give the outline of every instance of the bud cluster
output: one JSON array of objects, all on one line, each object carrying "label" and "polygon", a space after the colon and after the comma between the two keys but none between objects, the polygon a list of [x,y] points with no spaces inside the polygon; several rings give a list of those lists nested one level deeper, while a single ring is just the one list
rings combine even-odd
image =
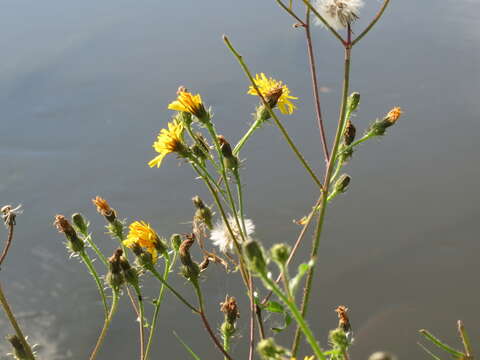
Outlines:
[{"label": "bud cluster", "polygon": [[72,252],[77,253],[81,252],[84,248],[84,243],[78,236],[75,230],[66,218],[62,215],[56,215],[54,223],[58,231],[64,233],[68,241],[68,246]]}]

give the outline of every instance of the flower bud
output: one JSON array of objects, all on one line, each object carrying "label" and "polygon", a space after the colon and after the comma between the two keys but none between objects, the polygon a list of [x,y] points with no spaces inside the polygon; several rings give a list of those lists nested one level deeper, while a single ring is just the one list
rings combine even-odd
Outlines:
[{"label": "flower bud", "polygon": [[135,287],[138,287],[139,282],[138,273],[136,269],[132,267],[131,266],[127,259],[123,256],[121,256],[120,259],[120,265],[123,271],[123,274],[126,281],[128,283]]},{"label": "flower bud", "polygon": [[191,281],[197,281],[200,271],[199,267],[192,259],[189,251],[191,246],[195,243],[195,238],[193,234],[192,234],[188,236],[187,235],[187,239],[183,241],[179,248],[178,255],[179,253],[180,260],[183,264],[182,273],[184,277]]},{"label": "flower bud", "polygon": [[77,228],[82,234],[87,235],[88,229],[88,225],[82,214],[78,213],[76,213],[72,215],[72,220],[74,224]]},{"label": "flower bud", "polygon": [[10,342],[14,350],[13,353],[16,359],[19,360],[29,360],[30,358],[22,342],[18,336],[16,335],[10,335],[6,337],[6,340]]},{"label": "flower bud", "polygon": [[378,120],[374,122],[371,126],[369,130],[369,133],[373,134],[375,136],[385,135],[384,134],[387,128],[395,124],[401,116],[403,112],[402,111],[400,107],[394,107],[393,109],[389,111],[385,117],[381,120]]},{"label": "flower bud", "polygon": [[346,124],[343,136],[345,146],[346,145],[347,146],[351,144],[354,140],[356,135],[356,129],[352,122],[349,119]]},{"label": "flower bud", "polygon": [[349,175],[345,174],[342,174],[338,180],[336,182],[334,188],[336,192],[338,192],[342,193],[346,191],[351,179]]},{"label": "flower bud", "polygon": [[281,266],[285,265],[288,260],[288,258],[290,254],[291,248],[286,244],[276,244],[270,249],[271,253],[272,259],[276,262]]},{"label": "flower bud", "polygon": [[206,206],[203,202],[199,196],[195,196],[192,200],[194,204],[197,209],[194,216],[194,219],[199,222],[204,223],[207,227],[210,231],[213,227],[212,218],[212,213],[209,207]]},{"label": "flower bud", "polygon": [[249,266],[252,271],[266,276],[267,269],[267,265],[263,253],[263,251],[257,241],[249,240],[243,244],[243,251],[245,254],[248,261]]},{"label": "flower bud", "polygon": [[137,258],[137,262],[138,266],[139,266],[146,269],[150,269],[152,268],[154,263],[153,260],[152,254],[148,252],[143,250],[141,246],[135,243],[131,245],[131,250],[133,251]]},{"label": "flower bud", "polygon": [[116,213],[114,209],[112,209],[107,201],[99,196],[96,196],[96,198],[92,199],[93,204],[97,207],[97,212],[104,216],[109,223],[113,223],[116,219]]},{"label": "flower bud", "polygon": [[176,251],[178,251],[180,246],[182,242],[181,235],[176,233],[171,235],[170,240],[171,247]]},{"label": "flower bud", "polygon": [[123,284],[125,280],[124,275],[123,277],[121,263],[120,259],[123,253],[122,249],[117,249],[113,255],[108,259],[109,265],[109,271],[106,278],[107,283],[115,290],[118,290]]},{"label": "flower bud", "polygon": [[238,168],[238,161],[237,157],[234,156],[230,145],[222,135],[218,136],[218,138],[220,145],[220,149],[222,153],[224,161],[224,164],[227,169],[233,170]]},{"label": "flower bud", "polygon": [[84,244],[82,240],[78,236],[76,232],[66,218],[62,215],[56,215],[55,219],[54,224],[59,232],[63,232],[68,240],[68,246],[74,253],[78,253],[84,249]]},{"label": "flower bud", "polygon": [[342,329],[338,328],[337,329],[331,330],[329,333],[329,340],[333,347],[342,350],[340,351],[345,351],[347,348],[349,344],[346,334]]},{"label": "flower bud", "polygon": [[272,110],[276,106],[280,97],[281,97],[283,93],[283,89],[281,86],[272,89],[268,92],[265,95],[265,99],[268,104]]},{"label": "flower bud", "polygon": [[347,107],[350,113],[355,112],[359,104],[360,100],[360,93],[356,92],[353,92],[348,98],[347,103]]},{"label": "flower bud", "polygon": [[284,348],[276,344],[275,340],[272,338],[267,338],[260,341],[257,346],[257,351],[263,360],[273,360],[280,359],[282,356],[287,354],[287,350]]}]

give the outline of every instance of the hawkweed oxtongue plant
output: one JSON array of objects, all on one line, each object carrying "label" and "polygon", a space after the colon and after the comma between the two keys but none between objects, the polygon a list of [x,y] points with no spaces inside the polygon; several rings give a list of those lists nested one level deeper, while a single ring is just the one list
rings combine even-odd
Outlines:
[{"label": "hawkweed oxtongue plant", "polygon": [[[63,215],[56,215],[55,226],[64,235],[70,256],[80,258],[96,284],[105,314],[104,324],[89,360],[97,359],[119,304],[120,297],[127,294],[135,313],[139,328],[139,360],[152,359],[152,343],[160,342],[163,349],[169,342],[154,336],[161,323],[159,316],[161,305],[167,294],[173,296],[186,311],[200,321],[221,358],[229,360],[236,358],[235,350],[244,345],[249,360],[259,357],[265,360],[291,360],[297,357],[302,335],[308,345],[303,350],[305,360],[348,360],[353,336],[345,305],[336,308],[340,324],[329,333],[327,344],[321,345],[307,320],[315,268],[319,261],[319,248],[328,204],[355,185],[353,178],[343,170],[354,158],[359,145],[373,138],[384,136],[403,114],[399,107],[394,107],[372,122],[360,136],[359,121],[352,116],[360,106],[360,93],[350,91],[352,51],[374,26],[383,14],[389,2],[385,0],[377,13],[366,28],[353,30],[363,5],[362,0],[304,0],[295,2],[274,0],[295,22],[293,31],[303,31],[306,39],[306,53],[311,80],[314,113],[323,157],[324,172],[320,175],[307,160],[288,129],[297,119],[284,124],[283,117],[293,118],[298,105],[297,98],[284,81],[275,79],[266,72],[253,73],[245,60],[226,35],[223,40],[247,77],[246,93],[252,96],[253,121],[243,134],[228,134],[224,129],[224,120],[215,118],[205,96],[181,86],[164,105],[173,112],[153,142],[153,155],[147,166],[160,169],[164,161],[171,161],[174,156],[191,169],[195,182],[205,186],[210,198],[193,196],[192,225],[178,225],[177,235],[159,234],[149,222],[143,220],[123,221],[106,200],[98,196],[92,200],[98,212],[105,220],[108,233],[121,247],[108,257],[89,231],[89,222],[79,213],[73,214],[71,222]],[[308,212],[297,223],[302,227],[296,239],[282,239],[267,251],[255,234],[254,219],[247,218],[242,176],[246,162],[241,156],[242,151],[267,122],[276,127],[302,167],[304,173],[316,187],[315,200]],[[321,25],[317,31],[327,31],[338,40],[344,52],[342,86],[335,134],[326,134],[322,112],[315,55],[312,25]],[[214,295],[201,289],[212,271],[231,277],[240,277],[244,288],[219,300],[223,323],[211,323],[206,298]],[[299,248],[308,246],[305,234],[314,219],[316,223],[308,257],[295,271],[289,266]],[[20,332],[11,341],[18,358],[33,359],[33,354]],[[142,292],[145,276],[158,280],[158,295],[152,302],[144,300]],[[291,343],[281,344],[276,336],[292,323],[297,326]],[[201,359],[201,349],[191,349],[188,343],[175,334],[192,358]],[[14,225],[15,212],[7,209],[3,219]],[[240,309],[241,297],[248,301],[248,308]]]}]

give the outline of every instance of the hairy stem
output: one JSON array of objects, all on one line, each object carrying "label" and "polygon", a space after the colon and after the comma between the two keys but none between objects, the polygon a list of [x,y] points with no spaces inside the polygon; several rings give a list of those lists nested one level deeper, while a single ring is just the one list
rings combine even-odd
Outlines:
[{"label": "hairy stem", "polygon": [[108,316],[108,307],[105,292],[103,286],[103,285],[97,272],[93,264],[85,250],[81,250],[79,254],[84,263],[92,276],[93,277],[98,289],[103,305],[106,319]]},{"label": "hairy stem", "polygon": [[96,359],[99,350],[104,340],[108,330],[111,323],[111,321],[116,311],[118,306],[119,294],[117,290],[113,290],[113,298],[110,310],[106,319],[103,327],[96,344],[88,360],[92,360]]}]

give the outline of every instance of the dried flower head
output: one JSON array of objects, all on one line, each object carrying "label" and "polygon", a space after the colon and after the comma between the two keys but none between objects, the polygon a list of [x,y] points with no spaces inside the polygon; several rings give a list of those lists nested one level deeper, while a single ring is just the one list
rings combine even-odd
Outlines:
[{"label": "dried flower head", "polygon": [[[226,224],[222,221],[216,223],[210,235],[210,239],[212,240],[214,245],[219,247],[220,251],[224,253],[233,250],[234,240],[231,235]],[[240,231],[237,226],[234,216],[229,214],[228,218],[228,222],[235,238],[239,243],[242,239],[241,236]],[[254,232],[255,227],[251,219],[244,219],[247,241]]]},{"label": "dried flower head", "polygon": [[142,221],[136,221],[129,225],[129,232],[127,236],[127,239],[123,241],[123,245],[124,245],[133,250],[136,247],[140,247],[150,253],[152,257],[152,261],[154,264],[157,260],[159,251],[161,253],[167,250],[165,246],[161,241],[156,232],[150,226],[150,225]]},{"label": "dried flower head", "polygon": [[17,207],[13,208],[12,205],[6,205],[1,208],[0,211],[2,214],[2,218],[4,222],[7,227],[9,226],[16,225],[16,216],[23,213],[23,210],[21,209],[22,205],[20,203]]},{"label": "dried flower head", "polygon": [[168,109],[173,110],[189,113],[197,117],[201,121],[205,121],[208,115],[202,102],[200,94],[194,95],[187,91],[184,86],[180,86],[177,92],[177,99],[168,105]]},{"label": "dried flower head", "polygon": [[[331,27],[337,30],[345,28],[350,24],[351,25],[354,21],[358,19],[358,14],[360,9],[364,4],[362,0],[316,0],[315,6],[318,11]],[[316,24],[321,26],[322,22],[318,19],[316,17]]]},{"label": "dried flower head", "polygon": [[59,232],[64,233],[68,241],[68,247],[75,253],[82,251],[84,247],[84,243],[78,236],[75,230],[66,218],[62,215],[56,215],[55,217],[54,224]]},{"label": "dried flower head", "polygon": [[182,123],[176,120],[174,120],[168,123],[168,129],[162,129],[159,134],[156,141],[154,142],[153,147],[159,154],[147,164],[151,167],[160,167],[162,161],[165,156],[170,153],[175,152],[181,156],[185,156],[186,152],[186,148],[183,142],[183,133],[184,127]]},{"label": "dried flower head", "polygon": [[237,303],[235,297],[231,296],[226,296],[224,302],[220,303],[220,309],[226,316],[227,320],[231,323],[235,323],[235,322],[240,316],[240,315]]},{"label": "dried flower head", "polygon": [[[277,106],[283,114],[291,115],[297,107],[291,102],[291,99],[298,99],[298,97],[291,96],[289,88],[283,83],[272,78],[268,78],[264,73],[256,74],[256,75],[254,80],[261,94],[269,104],[271,108]],[[249,88],[247,93],[251,95],[258,96],[258,93],[252,85]]]},{"label": "dried flower head", "polygon": [[103,198],[99,196],[96,196],[93,200],[92,198],[92,203],[96,206],[97,212],[106,218],[109,222],[113,222],[116,218],[116,214],[114,210],[110,207],[109,203]]}]

